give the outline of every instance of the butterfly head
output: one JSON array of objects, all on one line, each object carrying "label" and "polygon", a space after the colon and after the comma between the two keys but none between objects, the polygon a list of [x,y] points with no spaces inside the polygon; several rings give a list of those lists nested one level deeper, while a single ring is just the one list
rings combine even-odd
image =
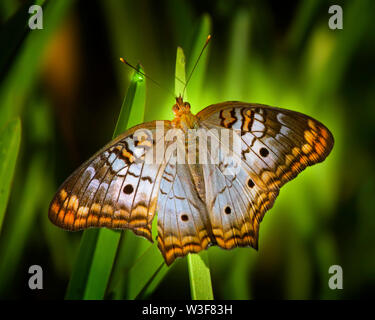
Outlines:
[{"label": "butterfly head", "polygon": [[181,115],[190,113],[190,105],[188,102],[184,102],[182,97],[181,96],[177,97],[176,98],[176,105],[175,103],[172,109],[174,113],[175,117],[181,116]]},{"label": "butterfly head", "polygon": [[174,120],[172,122],[174,126],[174,127],[183,129],[183,130],[196,128],[197,124],[197,118],[191,113],[190,109],[190,105],[188,102],[184,102],[182,97],[180,97],[182,96],[176,97],[176,102],[173,106],[172,110],[175,116]]}]

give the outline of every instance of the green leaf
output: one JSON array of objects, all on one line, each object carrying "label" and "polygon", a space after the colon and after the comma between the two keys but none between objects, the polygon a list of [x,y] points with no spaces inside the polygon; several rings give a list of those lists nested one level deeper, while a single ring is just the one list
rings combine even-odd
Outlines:
[{"label": "green leaf", "polygon": [[[122,105],[118,119],[115,129],[113,137],[114,138],[120,134],[128,128],[130,128],[143,122],[144,120],[145,91],[145,87],[144,78],[140,73],[135,72]],[[138,64],[137,68],[140,72],[144,72]]]},{"label": "green leaf", "polygon": [[[186,80],[185,67],[186,62],[185,60],[185,56],[182,48],[178,46],[177,51],[176,61],[175,76],[175,94],[177,97],[181,95],[182,95],[184,88]],[[185,89],[184,98],[186,100],[188,100],[186,91]]]},{"label": "green leaf", "polygon": [[16,2],[11,0],[4,0],[0,2],[0,22],[6,21],[13,15],[14,15],[17,10],[19,6],[20,5]]},{"label": "green leaf", "polygon": [[[364,0],[366,1],[359,1],[347,2],[345,7],[343,10],[345,13],[345,32],[340,32],[335,39],[335,45],[324,65],[324,70],[329,70],[329,78],[326,72],[319,72],[315,78],[311,81],[309,89],[308,98],[315,105],[319,105],[324,100],[325,96],[337,90],[345,77],[343,76],[346,70],[349,66],[350,59],[352,58],[354,53],[361,43],[361,35],[364,35],[373,18],[373,13],[375,9],[374,1]],[[357,18],[361,15],[361,19]]]},{"label": "green leaf", "polygon": [[246,72],[245,72],[247,65],[251,35],[250,33],[251,29],[251,17],[248,11],[244,10],[239,10],[234,17],[230,40],[230,45],[227,66],[228,69],[226,79],[225,92],[227,96],[230,96],[234,99],[243,99],[244,96],[247,96],[247,91],[244,84],[246,83]]},{"label": "green leaf", "polygon": [[[101,229],[90,229],[85,231],[82,240],[78,256],[68,288],[66,296],[66,299],[103,299],[105,295],[115,259],[120,238],[121,232],[103,228]],[[144,108],[145,104],[145,81],[136,71],[133,76],[122,106],[113,137],[115,137],[129,127],[143,121]]]},{"label": "green leaf", "polygon": [[10,192],[18,154],[20,145],[21,137],[21,123],[19,118],[18,118],[8,123],[4,129],[0,133],[0,233],[1,231]]},{"label": "green leaf", "polygon": [[122,234],[118,250],[115,264],[113,269],[107,294],[110,298],[115,300],[128,298],[128,291],[129,283],[128,279],[129,271],[134,264],[141,255],[151,246],[150,242],[134,234],[130,230],[125,230]]},{"label": "green leaf", "polygon": [[164,278],[166,276],[170,269],[164,262],[161,266],[149,282],[145,288],[139,295],[138,297],[142,299],[148,299],[149,297],[155,290],[159,285]]},{"label": "green leaf", "polygon": [[8,19],[5,24],[0,30],[0,43],[8,45],[2,47],[2,49],[0,52],[0,83],[4,77],[6,66],[10,65],[10,60],[16,56],[16,51],[25,37],[31,30],[28,26],[28,21],[31,16],[28,12],[29,7],[34,4],[42,6],[46,0],[41,0],[37,1],[33,0],[29,0],[22,5],[13,16]]},{"label": "green leaf", "polygon": [[152,281],[158,274],[163,268],[167,268],[165,264],[162,256],[156,245],[154,244],[138,259],[134,265],[130,270],[127,278],[128,282],[127,284],[128,286],[127,299],[135,299],[148,284],[151,284]]},{"label": "green leaf", "polygon": [[187,258],[188,262],[188,266],[190,282],[191,296],[193,300],[214,300],[210,272],[207,251],[203,251],[198,254],[189,254]]},{"label": "green leaf", "polygon": [[300,2],[296,11],[296,15],[292,22],[290,30],[288,33],[287,41],[289,42],[289,47],[293,50],[297,50],[301,46],[303,38],[307,35],[306,34],[313,28],[309,28],[316,13],[317,12],[322,1],[320,0],[305,0]]},{"label": "green leaf", "polygon": [[[113,266],[121,233],[121,231],[103,228],[95,230],[98,234],[95,247],[92,258],[92,260],[88,274],[83,299],[93,300],[94,299],[103,299],[107,288],[107,284],[109,280]],[[84,232],[88,233],[93,230],[87,230]]]},{"label": "green leaf", "polygon": [[44,195],[44,181],[40,177],[45,176],[45,171],[47,159],[44,154],[38,154],[30,159],[29,167],[22,181],[22,193],[17,203],[12,205],[12,213],[3,234],[0,245],[0,274],[7,276],[5,277],[0,277],[0,295],[5,298],[8,292],[14,283],[18,269],[21,264],[23,254],[27,245],[33,230],[33,226],[36,221],[36,215],[40,212],[39,207]]},{"label": "green leaf", "polygon": [[[43,51],[54,33],[57,29],[62,19],[70,7],[72,0],[64,1],[48,1],[44,7],[43,15],[43,19],[44,30],[34,30],[26,32],[27,36],[24,40],[20,42],[16,39],[11,41],[17,41],[18,47],[16,51],[11,51],[13,56],[15,57],[8,69],[2,82],[0,88],[0,99],[1,103],[0,114],[0,128],[8,121],[14,117],[19,115],[27,95],[35,84],[41,66],[43,55]],[[17,26],[17,28],[24,28],[25,23],[29,20],[26,20],[22,26]],[[6,30],[4,31],[12,34],[12,31]],[[9,61],[6,57],[4,57],[5,61]],[[1,51],[7,47],[3,46]],[[45,1],[38,1],[39,4]],[[9,42],[1,42],[7,44]]]},{"label": "green leaf", "polygon": [[83,234],[78,254],[68,286],[65,298],[68,299],[83,299],[84,297],[86,286],[88,279],[89,272],[91,267],[99,233],[97,229],[90,229],[83,232]]},{"label": "green leaf", "polygon": [[[134,299],[140,295],[140,293],[144,291],[145,287],[149,288],[151,282],[156,285],[155,281],[149,280],[154,278],[164,261],[161,256],[154,242],[152,245],[149,241],[135,235],[127,229],[123,234],[117,256],[116,263],[111,279],[109,294],[112,299]],[[152,226],[152,234],[156,236],[157,228],[157,214],[155,214]],[[141,281],[137,281],[134,285],[134,279],[141,279]],[[161,280],[161,276],[157,277]]]}]

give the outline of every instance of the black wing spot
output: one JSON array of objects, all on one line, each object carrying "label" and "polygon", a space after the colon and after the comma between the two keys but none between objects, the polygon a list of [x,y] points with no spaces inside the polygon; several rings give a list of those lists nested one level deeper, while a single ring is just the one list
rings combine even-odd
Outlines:
[{"label": "black wing spot", "polygon": [[189,220],[189,218],[187,214],[182,214],[181,216],[181,220],[185,222]]},{"label": "black wing spot", "polygon": [[267,157],[269,155],[269,151],[265,148],[263,146],[260,150],[260,155],[263,157]]},{"label": "black wing spot", "polygon": [[127,194],[131,194],[134,190],[133,186],[130,184],[129,184],[125,186],[123,190],[124,193]]},{"label": "black wing spot", "polygon": [[252,179],[250,178],[249,178],[247,183],[248,187],[253,188],[255,185]]},{"label": "black wing spot", "polygon": [[226,206],[224,210],[224,211],[226,214],[230,214],[232,211],[230,207],[228,206]]}]

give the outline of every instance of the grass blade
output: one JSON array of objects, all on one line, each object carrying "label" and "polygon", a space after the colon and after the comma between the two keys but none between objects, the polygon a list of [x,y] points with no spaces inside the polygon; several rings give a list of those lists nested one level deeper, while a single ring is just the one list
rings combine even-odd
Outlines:
[{"label": "grass blade", "polygon": [[[176,97],[181,96],[184,90],[184,85],[186,82],[186,77],[185,68],[186,62],[184,53],[182,48],[178,46],[177,51],[176,61],[175,76],[175,95]],[[184,100],[188,100],[188,98],[186,90],[185,91],[184,96]]]},{"label": "grass blade", "polygon": [[11,16],[15,14],[19,6],[18,3],[15,2],[10,0],[4,0],[0,2],[0,22],[3,23],[3,22],[8,20]]},{"label": "grass blade", "polygon": [[[104,229],[95,230],[98,234],[94,250],[85,288],[83,299],[90,300],[96,300],[104,298],[108,283],[115,259],[118,245],[120,239],[121,231],[108,229],[102,228]],[[86,234],[87,233],[93,230],[85,230]]]},{"label": "grass blade", "polygon": [[146,286],[152,282],[153,278],[157,276],[158,273],[162,268],[164,264],[164,261],[156,245],[154,244],[140,257],[129,271],[128,278],[128,290],[126,298],[129,299],[134,299],[144,290]]},{"label": "grass blade", "polygon": [[0,128],[8,121],[19,114],[24,104],[25,98],[35,83],[35,80],[38,76],[38,72],[40,68],[43,56],[42,53],[49,40],[58,27],[62,19],[70,7],[72,0],[64,1],[48,1],[45,6],[44,13],[44,21],[45,29],[41,30],[36,30],[29,32],[26,38],[21,44],[20,48],[17,51],[17,57],[12,64],[3,81],[0,88],[0,99],[2,106],[0,109]]},{"label": "grass blade", "polygon": [[247,67],[246,63],[249,52],[251,33],[251,17],[249,12],[244,10],[239,10],[235,15],[231,32],[232,36],[230,39],[230,51],[228,57],[227,67],[228,69],[226,75],[225,96],[230,96],[234,99],[240,100],[246,97],[247,91],[243,84],[246,83],[246,74],[242,71]]},{"label": "grass blade", "polygon": [[[349,65],[350,59],[353,55],[353,54],[361,43],[361,35],[364,34],[371,24],[372,16],[375,6],[373,1],[365,0],[366,1],[347,2],[343,12],[346,12],[345,22],[346,32],[338,35],[334,47],[324,66],[324,70],[329,70],[330,77],[325,76],[325,72],[319,72],[314,79],[312,79],[309,90],[308,97],[314,104],[317,104],[324,100],[325,96],[331,92],[335,92],[344,78],[343,75]],[[361,19],[356,18],[361,14]]]},{"label": "grass blade", "polygon": [[97,229],[91,229],[84,232],[82,237],[77,259],[74,265],[73,270],[68,286],[65,298],[70,300],[79,299],[83,299],[88,278],[88,271],[89,271],[93,261],[93,257],[95,252],[95,248],[99,234]]},{"label": "grass blade", "polygon": [[21,135],[21,123],[19,117],[7,124],[5,128],[1,131],[0,136],[0,233],[1,231],[2,225],[5,214],[6,209],[11,188],[11,185],[15,169],[18,154],[20,145]]},{"label": "grass blade", "polygon": [[[208,265],[208,256],[206,251],[204,251],[199,254],[188,254],[187,258],[188,264],[190,282],[191,294],[192,299],[197,300],[213,300],[213,295],[210,271]],[[185,57],[182,48],[178,47],[177,51],[176,64],[176,77],[185,82],[186,73],[185,72]],[[175,91],[176,95],[180,92],[182,83],[176,79],[175,86]],[[185,91],[185,96],[187,96],[186,89]]]},{"label": "grass blade", "polygon": [[[144,80],[145,80],[141,74],[135,72],[132,79],[128,89],[127,93],[123,102],[115,129],[113,139],[127,129],[132,127],[143,122],[144,120],[145,89],[145,85]],[[139,71],[144,72],[138,64],[137,68]]]},{"label": "grass blade", "polygon": [[187,258],[188,262],[188,266],[190,282],[191,296],[193,300],[214,300],[211,279],[211,277],[208,260],[208,256],[206,251],[203,251],[198,254],[189,254]]},{"label": "grass blade", "polygon": [[3,78],[5,73],[6,66],[10,65],[10,61],[15,57],[15,52],[22,41],[25,37],[31,30],[28,26],[27,22],[31,15],[28,13],[28,9],[31,5],[36,4],[42,6],[46,0],[41,0],[37,1],[33,0],[28,0],[30,1],[25,2],[10,19],[6,21],[5,25],[0,29],[0,43],[6,43],[8,46],[4,46],[0,52],[0,83]]},{"label": "grass blade", "polygon": [[314,18],[314,16],[318,10],[322,2],[321,0],[305,0],[300,2],[297,10],[296,11],[296,16],[292,23],[291,27],[289,31],[287,40],[291,49],[296,51],[300,47],[302,43],[304,38],[311,28],[309,28]]},{"label": "grass blade", "polygon": [[[77,261],[67,290],[66,299],[103,299],[106,291],[116,254],[121,234],[121,232],[102,228],[104,229],[91,229],[84,231],[84,235],[81,244]],[[129,127],[143,121],[144,108],[145,104],[145,81],[138,73],[134,73],[133,77],[123,103],[113,137],[126,130]]]},{"label": "grass blade", "polygon": [[[134,299],[143,291],[145,286],[148,288],[152,281],[150,279],[154,278],[157,271],[164,262],[162,258],[154,259],[155,255],[159,253],[155,243],[151,244],[146,240],[133,234],[127,230],[122,234],[122,238],[120,243],[115,266],[112,275],[108,291],[109,296],[114,299]],[[156,235],[156,230],[157,214],[155,214],[152,227],[152,234]],[[134,279],[142,279],[140,282],[136,281],[136,285],[134,285]]]},{"label": "grass blade", "polygon": [[164,264],[161,264],[161,268],[156,272],[154,276],[145,288],[146,289],[142,291],[138,297],[141,299],[148,299],[151,294],[155,291],[170,269],[168,268],[166,264],[162,263]]},{"label": "grass blade", "polygon": [[[36,219],[37,214],[40,212],[40,203],[43,198],[44,193],[44,180],[39,178],[45,174],[46,158],[44,154],[34,156],[30,159],[31,163],[24,177],[22,194],[12,211],[13,214],[7,220],[7,224],[2,236],[0,246],[0,274],[7,276],[5,277],[0,277],[0,297],[6,297],[11,288],[17,281],[17,276],[24,252],[27,247]],[[12,207],[15,205],[12,201]]]}]

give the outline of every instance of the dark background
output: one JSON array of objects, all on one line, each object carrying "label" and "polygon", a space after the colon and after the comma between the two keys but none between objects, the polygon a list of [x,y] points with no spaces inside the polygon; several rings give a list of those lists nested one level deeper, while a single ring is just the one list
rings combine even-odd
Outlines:
[{"label": "dark background", "polygon": [[[119,1],[68,1],[56,8],[52,18],[44,17],[44,29],[31,31],[25,28],[22,40],[3,61],[5,65],[0,74],[0,127],[18,115],[22,122],[21,148],[9,203],[0,237],[0,298],[63,299],[77,254],[81,233],[69,233],[58,229],[48,221],[47,208],[56,189],[72,171],[110,140],[132,71],[117,60],[122,55],[132,64],[141,63],[146,73],[161,84],[162,88],[147,82],[145,120],[171,118],[174,99],[166,91],[173,91],[176,48],[181,45],[186,55],[188,66],[194,64],[189,59],[202,19],[207,19],[211,26],[212,39],[208,49],[208,65],[204,82],[199,92],[187,89],[194,110],[199,111],[207,105],[227,100],[239,100],[262,103],[300,111],[317,118],[329,128],[335,137],[335,147],[325,162],[309,169],[283,188],[273,209],[267,213],[261,225],[259,251],[241,248],[230,251],[213,248],[208,249],[215,299],[279,298],[286,299],[344,299],[374,297],[375,275],[374,235],[375,227],[374,205],[375,185],[374,155],[375,93],[374,70],[375,36],[373,19],[374,3],[368,0],[346,1]],[[190,298],[189,278],[185,259],[179,259],[148,298],[159,299]],[[28,2],[3,0],[0,5],[1,34],[17,34],[17,24],[24,24],[29,15],[17,20],[20,11],[28,7]],[[44,272],[44,290],[35,292],[28,289],[28,267],[33,264],[42,265]],[[328,7],[334,4],[342,5],[344,15],[344,30],[328,29]],[[329,267],[336,264],[343,268],[344,290],[328,289]],[[2,42],[0,51],[10,50],[9,42]],[[147,246],[146,242],[140,246],[139,256]]]}]

